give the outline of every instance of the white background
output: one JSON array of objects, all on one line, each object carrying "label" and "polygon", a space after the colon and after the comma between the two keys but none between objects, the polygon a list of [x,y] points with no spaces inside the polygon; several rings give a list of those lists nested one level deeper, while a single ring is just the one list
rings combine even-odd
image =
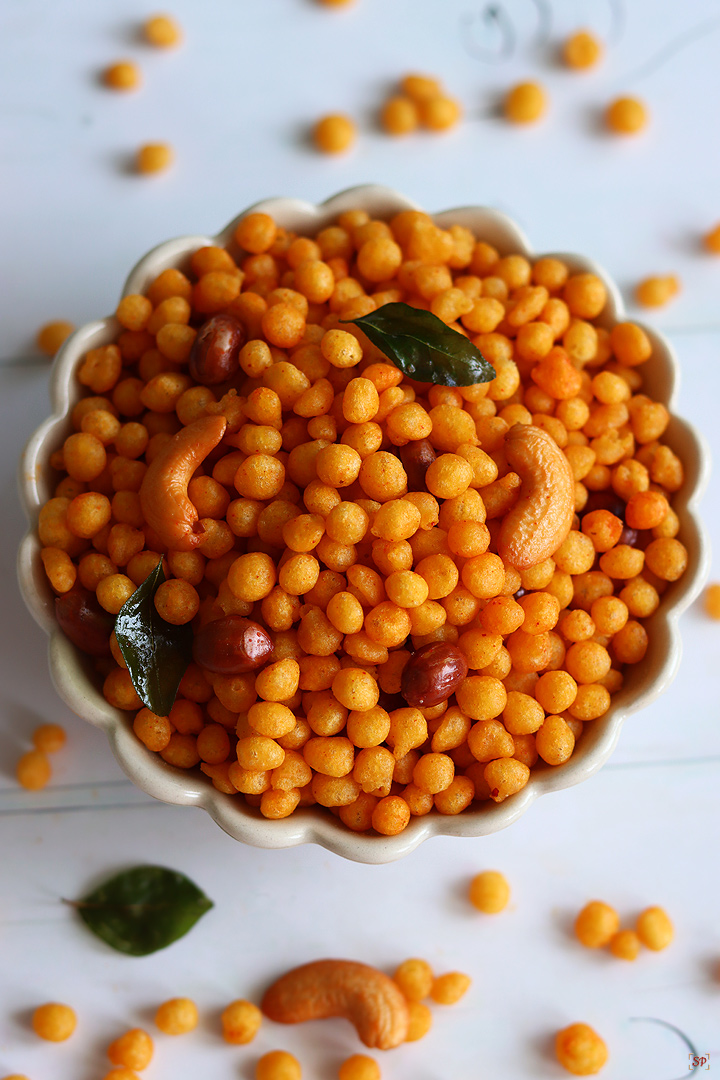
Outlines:
[{"label": "white background", "polygon": [[[126,273],[143,252],[173,234],[215,232],[252,201],[274,194],[319,200],[351,184],[370,181],[392,185],[433,211],[474,202],[494,205],[513,215],[539,250],[577,250],[603,263],[625,291],[647,274],[673,272],[682,278],[683,294],[654,318],[680,352],[684,372],[680,406],[719,454],[720,259],[702,253],[698,237],[720,219],[720,157],[717,146],[719,12],[711,0],[506,0],[498,21],[472,0],[363,0],[336,12],[310,0],[176,0],[172,9],[187,31],[180,51],[157,52],[137,42],[137,26],[152,10],[136,0],[5,0],[0,9],[0,160],[2,197],[0,387],[3,532],[0,583],[0,1074],[23,1071],[33,1080],[94,1080],[105,1074],[105,1045],[127,1026],[151,1024],[157,1002],[180,993],[196,998],[204,1019],[197,1033],[177,1041],[160,1036],[148,1077],[250,1079],[258,1054],[280,1046],[298,1053],[308,1077],[331,1080],[342,1058],[363,1048],[342,1020],[288,1030],[266,1023],[250,1048],[229,1048],[218,1038],[218,1011],[235,996],[256,997],[278,972],[324,954],[362,958],[389,970],[410,954],[425,956],[440,970],[464,969],[475,981],[462,1005],[435,1009],[435,1028],[423,1042],[380,1056],[384,1077],[396,1080],[531,1080],[562,1076],[550,1050],[553,1031],[577,1019],[593,1024],[610,1046],[607,1080],[672,1080],[688,1073],[688,1047],[664,1023],[674,1025],[720,1070],[720,1011],[717,838],[720,807],[720,629],[697,606],[683,618],[685,654],[679,679],[660,701],[629,721],[612,762],[594,780],[539,802],[507,832],[483,840],[434,840],[397,865],[355,866],[313,847],[269,853],[239,846],[199,812],[156,804],[125,781],[99,733],[71,715],[54,694],[47,675],[44,638],[22,606],[14,579],[14,554],[24,527],[13,474],[22,443],[47,412],[48,365],[34,354],[34,330],[52,317],[84,322],[114,309]],[[106,873],[139,862],[159,862],[187,872],[217,905],[182,942],[145,960],[119,956],[91,937],[59,899],[77,897]],[[673,948],[628,964],[580,949],[569,932],[575,911],[593,896],[615,903],[627,924],[648,903],[665,904],[678,928]],[[379,133],[374,114],[399,75],[411,69],[436,73],[464,104],[467,120],[452,133],[393,140]],[[12,770],[36,723],[62,721],[70,736],[49,788],[37,795],[17,790]],[[508,85],[526,77],[542,80],[552,100],[548,117],[531,130],[512,129],[496,117],[497,98]],[[354,152],[335,160],[314,153],[306,136],[315,117],[335,109],[351,112],[361,129]],[[602,68],[580,76],[556,65],[557,42],[583,24],[612,42]],[[598,119],[609,98],[635,92],[648,103],[653,122],[639,138],[624,140],[605,135]],[[493,866],[504,871],[514,887],[511,908],[498,917],[481,917],[464,900],[468,877]],[[80,1017],[78,1033],[65,1045],[40,1044],[28,1028],[31,1008],[52,999],[73,1003]],[[168,139],[178,155],[171,174],[137,178],[128,165],[137,144]],[[97,80],[104,64],[128,56],[142,65],[146,85],[134,95],[111,94]],[[710,535],[720,544],[720,483],[713,477],[703,508]]]}]

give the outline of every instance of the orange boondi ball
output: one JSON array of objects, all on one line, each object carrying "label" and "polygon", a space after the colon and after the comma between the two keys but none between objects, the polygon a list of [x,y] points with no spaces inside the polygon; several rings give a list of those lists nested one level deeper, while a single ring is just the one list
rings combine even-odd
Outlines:
[{"label": "orange boondi ball", "polygon": [[448,130],[456,125],[461,118],[462,112],[460,105],[455,99],[441,95],[419,103],[419,114],[421,124],[430,130],[437,131]]},{"label": "orange boondi ball", "polygon": [[65,745],[66,739],[66,734],[64,729],[60,725],[50,723],[41,725],[34,730],[33,737],[33,742],[36,749],[44,753],[53,753],[58,751]]},{"label": "orange boondi ball", "polygon": [[143,34],[148,43],[159,48],[167,48],[177,46],[182,40],[182,31],[178,23],[171,16],[164,14],[151,17],[143,24]]},{"label": "orange boondi ball", "polygon": [[418,109],[416,104],[411,98],[401,95],[390,97],[383,107],[380,116],[381,125],[388,134],[398,136],[410,133],[418,128],[419,120]]},{"label": "orange boondi ball", "polygon": [[341,153],[349,150],[356,140],[356,128],[352,119],[344,114],[333,114],[321,118],[316,124],[313,130],[313,140],[317,149],[325,153]]},{"label": "orange boondi ball", "polygon": [[667,947],[674,938],[674,928],[671,920],[663,908],[658,906],[653,906],[641,912],[636,921],[636,932],[642,944],[654,951],[659,951]]},{"label": "orange boondi ball", "polygon": [[610,941],[609,946],[611,952],[615,957],[629,961],[634,961],[640,952],[641,944],[640,940],[636,932],[630,929],[621,930],[614,934]]},{"label": "orange boondi ball", "polygon": [[542,117],[547,109],[547,99],[545,91],[540,84],[533,82],[527,82],[516,85],[507,93],[504,103],[504,112],[506,119],[517,124],[534,123]]},{"label": "orange boondi ball", "polygon": [[712,254],[720,254],[720,223],[704,235],[703,241],[705,249]]},{"label": "orange boondi ball", "polygon": [[575,1023],[557,1033],[555,1043],[556,1054],[558,1061],[568,1072],[578,1076],[596,1075],[607,1061],[608,1053],[605,1042],[589,1025],[582,1023]]},{"label": "orange boondi ball", "polygon": [[354,1054],[343,1062],[340,1066],[338,1073],[338,1080],[381,1080],[381,1073],[380,1068],[373,1058],[362,1054]]},{"label": "orange boondi ball", "polygon": [[138,172],[148,174],[166,171],[172,164],[174,160],[174,152],[171,146],[166,143],[145,144],[139,148],[136,158],[136,165]]},{"label": "orange boondi ball", "polygon": [[74,324],[64,320],[57,320],[44,325],[37,333],[36,341],[40,350],[48,356],[53,357],[63,343],[75,329]]},{"label": "orange boondi ball", "polygon": [[302,1071],[299,1061],[289,1052],[281,1050],[273,1050],[265,1054],[257,1061],[255,1075],[256,1080],[301,1080]]},{"label": "orange boondi ball", "polygon": [[706,612],[712,619],[720,620],[720,584],[714,583],[709,585],[706,590],[704,599]]},{"label": "orange boondi ball", "polygon": [[643,306],[654,307],[665,306],[679,291],[680,286],[677,277],[669,275],[647,278],[640,282],[636,288],[635,295],[637,302]]},{"label": "orange boondi ball", "polygon": [[40,790],[46,786],[51,776],[51,767],[45,753],[36,749],[28,752],[21,756],[16,766],[16,777],[20,785],[28,790]]},{"label": "orange boondi ball", "polygon": [[67,1005],[59,1003],[47,1003],[36,1008],[32,1016],[32,1023],[33,1029],[38,1036],[46,1041],[59,1042],[67,1040],[73,1033],[77,1024],[77,1017],[73,1008]]},{"label": "orange boondi ball", "polygon": [[112,1042],[107,1049],[107,1054],[112,1064],[134,1070],[144,1070],[152,1059],[154,1047],[152,1038],[142,1029],[137,1028],[128,1030]]},{"label": "orange boondi ball", "polygon": [[439,96],[442,92],[442,85],[439,79],[432,76],[414,73],[409,73],[402,78],[401,83],[401,88],[404,93],[413,100],[417,102],[426,101]]},{"label": "orange boondi ball", "polygon": [[198,1012],[197,1007],[191,999],[185,998],[175,998],[162,1003],[157,1009],[155,1019],[156,1024],[163,1033],[171,1035],[184,1034],[194,1029],[198,1023]]},{"label": "orange boondi ball", "polygon": [[612,102],[607,108],[605,114],[606,125],[612,131],[619,134],[636,134],[647,126],[649,117],[645,106],[640,100],[630,97],[622,97]]},{"label": "orange boondi ball", "polygon": [[602,57],[603,51],[602,43],[589,31],[581,30],[573,34],[565,41],[562,51],[563,60],[567,66],[577,70],[583,70],[588,69],[596,65]]},{"label": "orange boondi ball", "polygon": [[138,88],[141,82],[141,76],[139,68],[131,61],[119,61],[108,67],[103,74],[103,81],[107,87],[116,90],[126,91]]}]

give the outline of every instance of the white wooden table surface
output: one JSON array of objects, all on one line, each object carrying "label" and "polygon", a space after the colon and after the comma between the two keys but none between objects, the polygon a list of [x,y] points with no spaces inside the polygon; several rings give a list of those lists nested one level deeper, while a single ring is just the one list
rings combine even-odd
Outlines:
[{"label": "white wooden table surface", "polygon": [[[678,273],[683,294],[654,319],[678,348],[684,369],[680,411],[700,427],[719,457],[720,260],[701,253],[698,237],[720,218],[720,159],[717,148],[719,14],[712,0],[510,0],[492,9],[470,0],[360,0],[346,10],[329,10],[310,0],[174,0],[188,40],[179,52],[156,52],[136,42],[136,26],[151,11],[138,0],[6,0],[0,9],[0,159],[2,200],[0,421],[3,540],[0,557],[0,1075],[21,1071],[34,1080],[97,1080],[105,1074],[104,1046],[125,1027],[150,1025],[157,1002],[179,994],[195,997],[204,1017],[198,1033],[176,1040],[160,1037],[147,1077],[251,1078],[258,1053],[281,1046],[299,1055],[307,1077],[332,1080],[343,1057],[361,1048],[343,1021],[286,1029],[266,1023],[252,1047],[230,1049],[217,1037],[218,1012],[232,997],[257,996],[271,977],[295,963],[326,955],[358,957],[390,970],[406,956],[424,955],[440,970],[466,970],[474,985],[460,1006],[435,1010],[435,1028],[424,1041],[379,1057],[390,1080],[538,1080],[562,1076],[550,1050],[553,1031],[579,1019],[594,1025],[610,1046],[607,1080],[673,1080],[689,1073],[689,1045],[720,1073],[720,1012],[717,831],[720,818],[720,629],[696,607],[683,618],[684,658],[679,677],[663,698],[628,723],[612,762],[591,782],[540,801],[511,829],[487,839],[432,841],[402,862],[383,867],[353,865],[314,847],[269,853],[236,845],[201,812],[154,803],[122,777],[100,733],[69,713],[49,684],[43,635],[23,608],[14,577],[14,554],[24,526],[15,491],[15,464],[25,438],[47,413],[48,364],[33,355],[36,326],[56,316],[80,323],[113,310],[127,269],[152,245],[172,235],[216,230],[244,207],[266,195],[285,194],[317,200],[354,183],[377,181],[396,187],[433,210],[474,202],[499,206],[517,219],[540,250],[578,250],[599,259],[626,290],[648,273]],[[187,872],[215,900],[215,907],[182,942],[143,960],[117,955],[89,935],[59,898],[75,898],[106,873],[139,862],[158,862]],[[628,923],[647,904],[663,903],[676,922],[673,948],[630,965],[581,949],[569,932],[575,911],[593,896],[613,902]],[[465,104],[468,120],[453,133],[393,140],[378,133],[373,116],[395,78],[410,69],[437,73]],[[63,722],[70,740],[44,793],[18,791],[12,770],[37,722]],[[511,129],[492,115],[499,92],[526,77],[543,81],[553,101],[546,121],[529,131]],[[319,114],[346,109],[361,122],[357,148],[338,160],[315,155],[306,142],[307,127]],[[602,68],[574,76],[553,62],[558,40],[582,24],[612,42]],[[609,98],[627,90],[647,100],[653,123],[637,140],[603,135],[597,116]],[[501,868],[514,886],[511,908],[496,918],[479,916],[464,899],[468,878],[482,868]],[[29,1011],[44,1000],[68,1001],[79,1011],[79,1030],[66,1045],[41,1044],[29,1030]],[[126,162],[139,142],[172,141],[178,164],[166,177],[133,177]],[[96,75],[106,63],[126,55],[139,61],[146,76],[143,91],[126,97],[103,90]],[[714,476],[703,506],[711,537],[720,545],[720,482]]]}]

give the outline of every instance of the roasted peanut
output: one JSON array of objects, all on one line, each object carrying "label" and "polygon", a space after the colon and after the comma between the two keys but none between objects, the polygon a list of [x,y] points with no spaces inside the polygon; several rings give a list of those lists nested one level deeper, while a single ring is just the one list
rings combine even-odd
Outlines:
[{"label": "roasted peanut", "polygon": [[140,503],[146,521],[170,550],[192,551],[202,541],[204,530],[199,521],[199,516],[187,493],[188,484],[194,472],[214,447],[218,445],[225,432],[226,420],[221,416],[206,416],[181,429],[159,452],[147,469],[140,490]]},{"label": "roasted peanut", "polygon": [[519,499],[504,518],[498,542],[499,553],[504,560],[521,570],[537,565],[553,555],[570,531],[574,510],[574,481],[568,461],[551,436],[544,430],[533,425],[517,424],[506,433],[504,448],[508,464],[520,475],[522,482]]},{"label": "roasted peanut", "polygon": [[361,1040],[366,1046],[389,1050],[403,1042],[407,1034],[409,1019],[407,1003],[395,983],[383,973],[367,965],[352,961],[330,959],[313,962],[294,969],[282,977],[269,988],[262,1001],[262,1010],[271,1020],[281,1023],[294,1023],[332,1017],[344,1017],[354,1024]]},{"label": "roasted peanut", "polygon": [[95,657],[110,657],[110,636],[112,632],[114,619],[102,609],[93,594],[81,589],[74,589],[55,599],[55,612],[60,627],[71,642],[84,652]]},{"label": "roasted peanut", "polygon": [[415,439],[400,448],[400,457],[408,479],[408,487],[410,491],[426,491],[425,475],[428,468],[436,458],[436,453],[429,439]]},{"label": "roasted peanut", "polygon": [[224,618],[210,622],[195,634],[193,645],[193,656],[196,662],[208,670],[219,674],[228,675],[245,673],[262,666],[274,648],[274,642],[266,630],[257,623],[238,615],[229,615]]},{"label": "roasted peanut", "polygon": [[423,646],[411,656],[403,671],[401,681],[401,693],[409,705],[421,708],[429,708],[440,704],[448,699],[468,675],[467,659],[461,650],[448,642],[436,641]]},{"label": "roasted peanut", "polygon": [[216,385],[225,382],[237,372],[239,365],[239,351],[245,340],[245,330],[242,324],[231,316],[224,314],[216,314],[201,326],[193,343],[189,359],[189,373],[197,382],[206,386]]}]

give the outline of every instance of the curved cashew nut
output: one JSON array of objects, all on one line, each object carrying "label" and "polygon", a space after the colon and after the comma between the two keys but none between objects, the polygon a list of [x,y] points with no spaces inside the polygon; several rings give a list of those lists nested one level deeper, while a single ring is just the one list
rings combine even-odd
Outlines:
[{"label": "curved cashew nut", "polygon": [[296,1023],[308,1020],[332,1017],[344,1017],[354,1024],[361,1040],[367,1046],[386,1050],[397,1046],[406,1039],[409,1020],[407,1003],[400,990],[390,978],[378,970],[362,963],[342,960],[321,960],[293,969],[273,984],[263,997],[262,1010],[271,1020],[282,1023]]},{"label": "curved cashew nut", "polygon": [[505,435],[504,449],[507,461],[522,479],[519,499],[503,520],[498,542],[498,550],[501,557],[517,569],[523,570],[538,564],[553,555],[570,531],[575,505],[574,480],[568,461],[560,448],[545,430],[535,426],[516,424]]},{"label": "curved cashew nut", "polygon": [[194,472],[210,452],[221,440],[226,430],[226,419],[222,416],[205,416],[184,427],[166,444],[148,468],[140,489],[140,503],[145,520],[170,550],[191,551],[201,542],[203,529],[198,526],[198,514],[187,493],[188,484]]}]

